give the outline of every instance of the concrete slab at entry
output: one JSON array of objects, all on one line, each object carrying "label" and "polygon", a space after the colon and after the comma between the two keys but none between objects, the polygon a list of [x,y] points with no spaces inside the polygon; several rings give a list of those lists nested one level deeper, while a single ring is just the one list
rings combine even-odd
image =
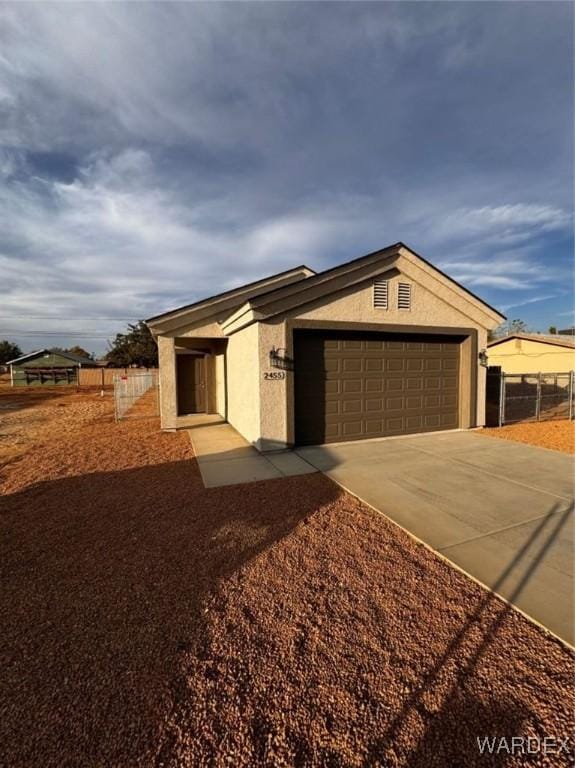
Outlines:
[{"label": "concrete slab at entry", "polygon": [[299,455],[490,588],[571,644],[574,640],[573,521],[573,458],[566,454],[468,432],[451,432],[384,440],[300,448]]},{"label": "concrete slab at entry", "polygon": [[291,451],[262,455],[229,424],[220,421],[209,424],[201,424],[188,430],[189,434],[205,487],[215,487],[253,482],[316,472],[317,469]]}]

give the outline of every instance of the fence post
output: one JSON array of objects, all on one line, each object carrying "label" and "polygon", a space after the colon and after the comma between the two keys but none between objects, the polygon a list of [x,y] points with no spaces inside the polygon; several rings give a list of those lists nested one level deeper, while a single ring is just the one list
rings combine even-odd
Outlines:
[{"label": "fence post", "polygon": [[572,369],[569,374],[569,420],[573,420],[573,400],[574,378],[574,372]]},{"label": "fence post", "polygon": [[499,428],[503,425],[505,417],[505,374],[501,371],[500,380],[499,408]]},{"label": "fence post", "polygon": [[542,375],[540,371],[538,375],[537,385],[536,408],[536,418],[538,422],[540,420],[541,402],[541,379]]}]

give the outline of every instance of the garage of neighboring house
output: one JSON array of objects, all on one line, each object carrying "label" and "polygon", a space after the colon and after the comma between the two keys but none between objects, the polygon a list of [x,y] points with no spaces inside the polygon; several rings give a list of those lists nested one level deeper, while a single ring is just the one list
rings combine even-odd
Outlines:
[{"label": "garage of neighboring house", "polygon": [[484,423],[485,375],[482,358],[488,335],[505,317],[401,243],[319,273],[303,265],[147,320],[159,346],[161,422],[164,430],[187,426],[191,414],[218,413],[260,450],[277,450],[296,444],[314,444],[479,426]]},{"label": "garage of neighboring house", "polygon": [[55,386],[77,384],[79,371],[82,368],[97,368],[97,363],[91,359],[58,350],[40,349],[12,360],[7,363],[10,369],[11,386],[15,387],[26,386]]}]

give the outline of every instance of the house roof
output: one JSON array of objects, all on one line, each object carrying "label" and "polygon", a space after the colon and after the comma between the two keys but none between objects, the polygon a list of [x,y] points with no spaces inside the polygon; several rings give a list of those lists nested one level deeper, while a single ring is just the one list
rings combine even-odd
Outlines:
[{"label": "house roof", "polygon": [[232,299],[237,296],[240,304],[258,294],[266,291],[275,281],[283,279],[287,281],[292,275],[295,282],[315,274],[314,270],[302,264],[293,268],[277,273],[223,292],[174,309],[149,318],[144,322],[154,324],[169,319],[180,313],[192,310],[196,310],[216,304],[222,301]]},{"label": "house roof", "polygon": [[[452,278],[401,241],[385,247],[356,258],[315,274],[306,280],[305,284],[298,286],[298,288],[306,289],[315,283],[320,282],[338,273],[360,265],[363,262],[371,259],[376,256],[385,256],[397,252],[402,248],[406,249],[420,260],[466,293],[497,314],[504,319],[507,318],[500,312],[471,291]],[[259,294],[250,300],[257,305],[265,299],[271,298],[282,290],[282,286],[278,288]]]},{"label": "house roof", "polygon": [[81,363],[81,364],[94,366],[96,365],[95,361],[71,353],[60,351],[56,351],[45,348],[43,349],[37,350],[7,362],[6,365],[16,364],[35,357],[46,354],[55,354],[68,359],[73,362]]},{"label": "house roof", "polygon": [[514,339],[520,339],[575,349],[575,336],[554,334],[519,333],[514,333],[492,341],[488,343],[488,347],[493,347],[507,341]]},{"label": "house roof", "polygon": [[439,280],[456,287],[457,291],[467,295],[468,299],[496,319],[505,319],[502,314],[428,262],[403,243],[400,242],[316,274],[303,281],[264,292],[252,297],[223,322],[222,328],[226,334],[233,333],[251,322],[266,319],[303,305],[316,298],[318,288],[327,294],[345,290],[355,285],[360,285],[366,281],[384,273],[391,273],[398,268],[402,271],[407,268],[407,263],[400,260],[409,257],[414,263],[421,262],[433,273],[437,274]]},{"label": "house roof", "polygon": [[[156,326],[174,320],[189,312],[202,314],[216,314],[221,309],[228,309],[228,316],[224,323],[229,323],[236,314],[240,316],[277,301],[292,297],[295,304],[306,292],[315,286],[342,279],[349,273],[354,273],[359,281],[361,273],[371,264],[388,257],[399,256],[402,250],[407,251],[442,277],[488,310],[504,320],[505,316],[403,243],[399,242],[318,273],[303,265],[269,277],[147,319],[146,323]],[[152,329],[157,333],[162,331],[156,327]],[[232,299],[238,299],[233,307]],[[288,279],[293,274],[294,280]],[[274,285],[277,280],[280,284]]]}]

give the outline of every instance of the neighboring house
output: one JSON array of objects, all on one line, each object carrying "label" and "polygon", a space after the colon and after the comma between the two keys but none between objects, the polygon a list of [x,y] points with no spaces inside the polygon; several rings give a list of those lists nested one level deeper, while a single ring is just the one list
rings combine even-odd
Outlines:
[{"label": "neighboring house", "polygon": [[275,450],[294,445],[333,442],[484,425],[486,369],[480,365],[479,354],[487,345],[487,334],[501,323],[504,316],[437,269],[401,242],[318,274],[302,266],[148,319],[147,323],[159,346],[161,428],[173,430],[190,422],[182,417],[195,412],[218,413],[260,450]]},{"label": "neighboring house", "polygon": [[575,370],[575,336],[555,334],[543,334],[515,333],[502,338],[491,341],[488,346],[488,360],[489,366],[498,366],[506,373],[557,373]]},{"label": "neighboring house", "polygon": [[78,369],[82,367],[96,367],[96,363],[90,359],[63,352],[54,352],[48,349],[42,349],[7,362],[10,368],[11,386],[51,385],[73,384],[77,382]]}]

